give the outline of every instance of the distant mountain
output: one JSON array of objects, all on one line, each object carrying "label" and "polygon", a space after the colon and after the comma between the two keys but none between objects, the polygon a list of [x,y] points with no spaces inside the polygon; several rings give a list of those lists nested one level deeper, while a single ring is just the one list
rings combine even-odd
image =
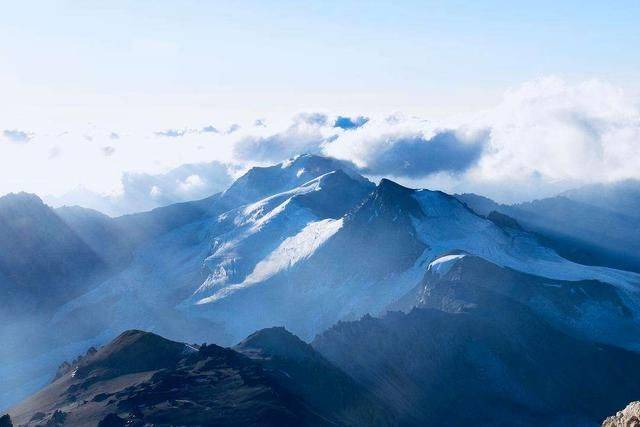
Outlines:
[{"label": "distant mountain", "polygon": [[629,217],[640,219],[640,180],[630,179],[614,183],[606,184],[594,184],[563,192],[560,196],[582,203],[594,206]]},{"label": "distant mountain", "polygon": [[[259,331],[237,347],[237,351],[213,345],[192,346],[167,340],[157,335],[140,331],[127,331],[106,346],[79,359],[75,365],[69,365],[66,372],[45,388],[10,411],[13,421],[20,425],[54,425],[57,420],[66,426],[107,425],[223,425],[234,426],[257,425],[271,426],[292,425],[391,425],[391,414],[383,410],[379,402],[307,345],[283,330]],[[300,348],[306,355],[300,359]]]},{"label": "distant mountain", "polygon": [[95,210],[74,206],[64,206],[54,210],[57,216],[61,219],[108,265],[116,268],[130,261],[133,251],[137,246],[139,242],[133,238],[131,232],[118,224],[117,220]]},{"label": "distant mountain", "polygon": [[81,294],[98,274],[106,269],[106,265],[98,254],[50,208],[35,195],[20,193],[0,197],[0,321],[6,322],[9,317],[27,317],[46,314],[64,302]]},{"label": "distant mountain", "polygon": [[479,214],[486,216],[495,211],[513,218],[526,229],[537,234],[542,242],[555,250],[563,256],[576,262],[591,265],[598,265],[640,272],[640,219],[631,199],[629,203],[611,204],[616,209],[609,209],[604,202],[589,204],[578,199],[587,199],[586,196],[573,199],[566,196],[573,193],[564,193],[566,195],[513,205],[501,205],[481,196],[470,194],[457,195],[458,198]]}]

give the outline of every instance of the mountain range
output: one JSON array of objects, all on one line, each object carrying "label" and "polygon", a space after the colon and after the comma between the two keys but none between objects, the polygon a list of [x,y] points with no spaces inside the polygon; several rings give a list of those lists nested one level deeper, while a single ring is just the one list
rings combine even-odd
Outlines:
[{"label": "mountain range", "polygon": [[[97,424],[101,421],[206,424],[213,414],[225,413],[228,424],[407,425],[476,423],[484,425],[596,424],[640,394],[638,375],[631,374],[640,348],[638,241],[637,189],[632,182],[610,191],[610,202],[598,203],[596,193],[588,188],[528,204],[502,205],[477,195],[450,195],[437,191],[407,188],[385,178],[376,184],[361,176],[353,165],[320,156],[303,155],[274,166],[252,168],[223,192],[207,198],[114,218],[80,207],[49,208],[34,195],[20,194],[0,197],[0,289],[4,322],[0,394],[0,407],[9,407],[49,382],[61,362],[73,359],[54,382],[8,411],[18,423],[46,424],[61,416],[71,425]],[[99,350],[77,359],[92,345]],[[186,345],[213,341],[216,345]],[[137,366],[139,358],[151,365]]]},{"label": "mountain range", "polygon": [[599,184],[564,192],[554,197],[511,205],[503,205],[481,196],[473,194],[462,194],[456,196],[476,212],[487,217],[493,213],[506,215],[516,220],[522,227],[535,234],[549,246],[565,257],[579,263],[604,266],[632,271],[640,272],[640,230],[638,226],[640,207],[640,182],[633,180],[628,180],[620,183],[607,185]]}]

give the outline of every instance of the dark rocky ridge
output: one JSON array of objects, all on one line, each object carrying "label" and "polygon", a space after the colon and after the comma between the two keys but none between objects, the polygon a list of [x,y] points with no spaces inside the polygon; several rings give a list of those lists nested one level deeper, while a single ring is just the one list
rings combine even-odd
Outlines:
[{"label": "dark rocky ridge", "polygon": [[[63,422],[65,426],[104,425],[183,425],[270,426],[295,425],[363,425],[389,425],[392,418],[376,400],[306,344],[282,329],[258,332],[239,345],[236,350],[212,345],[191,346],[167,340],[154,334],[141,331],[127,331],[102,348],[81,358],[76,366],[39,392],[11,410],[11,414],[19,425],[33,426]],[[304,361],[299,358],[301,350],[306,354]]]}]

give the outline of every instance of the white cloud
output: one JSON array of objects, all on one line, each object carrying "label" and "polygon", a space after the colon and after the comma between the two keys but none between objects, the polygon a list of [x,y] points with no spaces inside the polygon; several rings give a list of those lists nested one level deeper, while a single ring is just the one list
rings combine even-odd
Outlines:
[{"label": "white cloud", "polygon": [[491,122],[492,129],[491,144],[493,154],[485,158],[480,172],[485,176],[499,178],[536,173],[553,180],[575,179],[589,181],[611,180],[629,177],[639,177],[640,167],[640,111],[622,91],[608,84],[597,81],[590,81],[575,85],[570,85],[558,79],[548,78],[524,84],[520,89],[508,92],[502,104],[492,113]]},{"label": "white cloud", "polygon": [[212,125],[208,125],[201,128],[200,133],[219,133],[218,129],[216,128]]},{"label": "white cloud", "polygon": [[375,175],[414,178],[421,178],[443,171],[455,174],[463,173],[473,166],[480,158],[488,139],[487,130],[470,131],[446,129],[428,129],[423,122],[415,121],[391,124],[385,120],[361,130],[346,132],[335,139],[324,144],[323,152],[328,155],[352,162],[361,168],[363,172]]},{"label": "white cloud", "polygon": [[575,84],[570,84],[558,78],[546,78],[527,83],[506,94],[501,104],[483,119],[491,128],[490,142],[485,155],[467,178],[478,186],[482,183],[494,187],[516,183],[524,187],[536,185],[541,194],[553,192],[559,188],[594,182],[608,182],[629,178],[640,178],[640,110],[637,103],[621,90],[607,83],[593,80]]},{"label": "white cloud", "polygon": [[257,136],[247,135],[234,144],[235,158],[240,161],[274,162],[304,152],[319,153],[354,162],[363,172],[376,176],[390,176],[408,185],[440,188],[449,191],[473,191],[483,193],[504,201],[514,201],[552,195],[569,188],[588,183],[614,181],[629,178],[640,178],[640,111],[638,102],[619,89],[605,82],[594,80],[572,84],[557,78],[551,77],[528,82],[506,93],[498,105],[472,119],[445,125],[399,114],[382,118],[358,119],[359,127],[334,128],[339,117],[318,112],[296,115],[288,127]]},{"label": "white cloud", "polygon": [[206,184],[200,176],[196,174],[192,174],[182,181],[178,182],[178,188],[183,192],[188,194],[204,186]]},{"label": "white cloud", "polygon": [[116,149],[114,147],[110,146],[105,146],[101,148],[101,150],[104,156],[111,156],[115,153]]},{"label": "white cloud", "polygon": [[259,136],[255,135],[249,135],[241,138],[234,144],[234,155],[237,160],[243,161],[276,162],[304,153],[319,153],[322,145],[332,135],[327,127],[327,116],[320,113],[303,113],[294,117],[292,123],[283,130]]},{"label": "white cloud", "polygon": [[241,129],[241,125],[235,123],[230,125],[226,132],[226,134],[231,134],[236,132]]},{"label": "white cloud", "polygon": [[[161,121],[167,130],[157,133],[158,124],[148,123],[146,128],[128,128],[121,123],[57,128],[35,128],[33,132],[4,130],[4,139],[28,144],[0,143],[0,192],[25,190],[46,194],[62,194],[82,183],[92,192],[105,193],[124,186],[120,178],[129,171],[155,176],[184,164],[217,161],[243,168],[259,163],[274,163],[301,153],[319,153],[351,161],[371,176],[385,175],[411,186],[425,186],[450,191],[475,191],[506,201],[551,195],[571,187],[594,182],[607,182],[629,178],[640,178],[640,110],[638,101],[614,86],[600,81],[570,83],[557,78],[546,78],[526,83],[507,92],[499,104],[471,119],[441,122],[395,113],[391,115],[342,115],[320,112],[298,114],[286,120],[276,116],[235,125],[232,117],[224,118],[226,123],[214,128],[207,117],[200,117],[190,124],[183,119]],[[154,204],[204,195],[210,180],[200,171],[192,171],[170,185],[153,182],[141,187],[147,200],[153,192]],[[190,176],[199,176],[205,184],[199,194],[197,179]],[[31,129],[30,123],[15,123],[19,127]],[[84,140],[83,135],[92,135],[92,141]],[[111,129],[118,129],[117,138]]]},{"label": "white cloud", "polygon": [[189,131],[186,129],[168,129],[161,131],[157,131],[155,134],[158,136],[166,137],[171,138],[178,138],[184,136]]},{"label": "white cloud", "polygon": [[446,127],[417,118],[394,115],[392,119],[372,119],[360,128],[339,134],[334,140],[320,142],[320,149],[325,154],[351,161],[370,174],[391,176],[408,185],[438,188],[447,191],[473,191],[489,195],[503,201],[517,201],[553,195],[572,187],[595,182],[610,182],[631,178],[640,179],[640,104],[621,90],[605,82],[594,80],[572,84],[558,78],[551,77],[532,81],[507,92],[498,106],[470,120],[459,122],[453,127]]}]

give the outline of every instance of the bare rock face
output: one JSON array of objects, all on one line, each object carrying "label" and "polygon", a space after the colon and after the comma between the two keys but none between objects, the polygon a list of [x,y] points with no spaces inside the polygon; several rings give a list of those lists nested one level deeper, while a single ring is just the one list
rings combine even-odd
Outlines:
[{"label": "bare rock face", "polygon": [[640,401],[634,401],[629,404],[626,408],[621,411],[617,412],[614,416],[611,416],[605,419],[602,425],[604,427],[640,427]]}]

